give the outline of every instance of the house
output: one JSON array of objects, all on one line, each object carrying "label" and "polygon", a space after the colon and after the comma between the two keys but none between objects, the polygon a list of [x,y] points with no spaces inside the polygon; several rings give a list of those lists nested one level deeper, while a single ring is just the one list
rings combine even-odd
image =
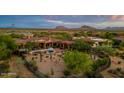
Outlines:
[{"label": "house", "polygon": [[95,47],[101,45],[108,44],[106,45],[111,45],[111,40],[101,38],[97,37],[87,37],[88,40],[92,42],[93,42],[93,43],[92,47]]},{"label": "house", "polygon": [[45,49],[46,48],[55,47],[60,48],[64,48],[62,49],[69,48],[67,49],[71,48],[71,46],[73,43],[73,41],[69,41],[65,40],[66,41],[60,40],[49,38],[49,40],[46,36],[46,38],[42,37],[44,38],[36,38],[34,37],[29,39],[28,38],[24,39],[17,39],[16,42],[18,46],[18,48],[25,48],[26,43],[30,42],[34,42],[38,44],[39,46],[40,47]]}]

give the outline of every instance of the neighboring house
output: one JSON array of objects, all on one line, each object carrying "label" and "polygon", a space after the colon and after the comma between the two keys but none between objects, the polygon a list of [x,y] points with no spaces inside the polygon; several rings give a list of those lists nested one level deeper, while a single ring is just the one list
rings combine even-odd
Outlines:
[{"label": "neighboring house", "polygon": [[86,38],[83,36],[80,37],[73,37],[73,40],[82,39]]},{"label": "neighboring house", "polygon": [[101,45],[111,45],[111,42],[113,41],[106,39],[95,37],[86,37],[93,42],[93,47],[95,47]]}]

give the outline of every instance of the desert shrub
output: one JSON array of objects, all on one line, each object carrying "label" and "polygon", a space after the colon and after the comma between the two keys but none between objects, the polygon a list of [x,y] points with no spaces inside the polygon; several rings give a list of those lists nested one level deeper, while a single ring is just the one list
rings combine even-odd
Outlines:
[{"label": "desert shrub", "polygon": [[27,42],[26,45],[25,45],[28,50],[33,50],[31,49],[38,48],[39,47],[37,43],[33,42]]},{"label": "desert shrub", "polygon": [[105,32],[103,35],[103,37],[109,39],[113,39],[114,36],[116,36],[116,33],[109,32]]},{"label": "desert shrub", "polygon": [[71,74],[69,70],[64,70],[63,72],[65,76],[69,76]]},{"label": "desert shrub", "polygon": [[96,61],[93,65],[92,64],[93,68],[94,71],[98,69],[98,68],[103,66],[106,65],[109,60],[107,59],[109,58],[100,58],[97,60]]},{"label": "desert shrub", "polygon": [[105,54],[110,55],[114,55],[116,52],[116,50],[110,46],[102,45],[104,46],[97,46],[95,49],[95,51],[99,53],[99,52],[103,52]]},{"label": "desert shrub", "polygon": [[30,64],[30,65],[35,72],[37,69],[38,69],[35,61],[32,61],[28,63]]},{"label": "desert shrub", "polygon": [[0,73],[4,73],[9,72],[9,63],[6,61],[2,62],[0,64]]},{"label": "desert shrub", "polygon": [[54,71],[52,67],[51,69],[50,72],[51,70],[51,75],[54,75]]},{"label": "desert shrub", "polygon": [[57,33],[54,37],[58,39],[65,40],[71,40],[72,38],[72,36],[70,34],[66,33],[62,32],[64,33]]},{"label": "desert shrub", "polygon": [[23,38],[25,36],[22,34],[16,34],[12,33],[10,36],[13,38]]}]

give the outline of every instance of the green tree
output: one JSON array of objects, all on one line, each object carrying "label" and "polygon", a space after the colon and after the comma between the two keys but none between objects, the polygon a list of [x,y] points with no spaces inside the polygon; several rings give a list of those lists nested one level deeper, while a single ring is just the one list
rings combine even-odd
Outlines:
[{"label": "green tree", "polygon": [[121,47],[124,47],[124,42],[123,40],[120,44]]},{"label": "green tree", "polygon": [[112,42],[112,46],[115,47],[119,47],[121,43],[121,41],[119,40],[113,39]]},{"label": "green tree", "polygon": [[75,40],[74,45],[73,43],[72,48],[80,51],[82,50],[85,51],[89,51],[91,48],[90,44],[87,43],[82,40]]},{"label": "green tree", "polygon": [[104,32],[106,33],[102,36],[105,38],[109,39],[113,39],[113,37],[117,34],[109,32]]},{"label": "green tree", "polygon": [[70,34],[66,33],[62,32],[64,33],[56,33],[55,38],[63,40],[71,40],[72,38],[72,36]]},{"label": "green tree", "polygon": [[32,60],[34,61],[29,62],[30,65],[35,72],[38,68],[36,62],[37,61]]},{"label": "green tree", "polygon": [[7,47],[7,48],[11,50],[15,50],[17,46],[16,46],[15,42],[11,36],[6,35],[2,35],[1,37],[0,35],[0,43],[4,43]]},{"label": "green tree", "polygon": [[5,61],[4,62],[0,62],[0,74],[3,73],[9,72],[9,63]]},{"label": "green tree", "polygon": [[9,58],[13,51],[16,50],[16,45],[13,39],[9,36],[5,36],[7,35],[3,36],[0,36],[0,60],[6,59]]},{"label": "green tree", "polygon": [[88,31],[87,34],[88,36],[92,36],[92,32],[90,31]]},{"label": "green tree", "polygon": [[65,53],[64,56],[64,61],[68,68],[72,73],[77,73],[77,74],[81,73],[84,74],[88,73],[92,71],[92,61],[89,55],[86,53],[75,51],[69,51]]},{"label": "green tree", "polygon": [[100,67],[104,65],[106,65],[109,60],[108,58],[100,58],[95,61],[97,62],[94,62],[93,67],[94,72],[96,70]]},{"label": "green tree", "polygon": [[73,35],[74,37],[78,37],[83,36],[79,33],[74,33]]},{"label": "green tree", "polygon": [[95,50],[97,53],[102,52],[108,55],[114,55],[116,51],[115,49],[110,46],[104,45],[102,46],[97,46],[95,49]]},{"label": "green tree", "polygon": [[9,49],[7,49],[7,47],[4,43],[0,43],[0,60],[3,60],[8,58],[9,56],[10,58],[11,50]]},{"label": "green tree", "polygon": [[13,38],[23,38],[25,36],[22,34],[16,34],[12,33],[10,36]]},{"label": "green tree", "polygon": [[38,44],[37,44],[34,42],[27,42],[26,44],[26,48],[29,50],[31,50],[35,48],[38,48]]}]

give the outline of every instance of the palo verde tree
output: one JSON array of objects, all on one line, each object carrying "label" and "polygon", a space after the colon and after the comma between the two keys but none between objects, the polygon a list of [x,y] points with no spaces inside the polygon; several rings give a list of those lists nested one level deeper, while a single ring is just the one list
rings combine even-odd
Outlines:
[{"label": "palo verde tree", "polygon": [[72,38],[72,36],[68,33],[62,32],[60,33],[56,33],[55,37],[56,39],[67,40],[71,40]]},{"label": "palo verde tree", "polygon": [[87,43],[82,40],[78,39],[80,40],[75,40],[74,45],[73,43],[72,48],[80,51],[89,51],[91,48],[90,44]]},{"label": "palo verde tree", "polygon": [[72,73],[81,74],[79,73],[83,74],[83,75],[92,71],[92,61],[89,55],[86,53],[75,51],[67,51],[64,55],[64,61],[68,68],[71,72]]},{"label": "palo verde tree", "polygon": [[37,43],[33,42],[27,42],[26,45],[25,45],[28,50],[33,50],[31,49],[38,48],[39,47]]},{"label": "palo verde tree", "polygon": [[104,45],[102,46],[98,46],[94,49],[96,53],[103,53],[109,55],[114,55],[116,51],[115,49],[110,46]]},{"label": "palo verde tree", "polygon": [[124,48],[124,42],[123,40],[120,44],[121,45],[119,46]]},{"label": "palo verde tree", "polygon": [[9,58],[13,51],[16,50],[16,45],[14,41],[11,37],[11,36],[6,35],[4,36],[0,36],[0,60],[6,59]]},{"label": "palo verde tree", "polygon": [[105,34],[103,34],[103,37],[107,39],[113,39],[114,36],[116,36],[116,34],[111,32],[105,32]]}]

